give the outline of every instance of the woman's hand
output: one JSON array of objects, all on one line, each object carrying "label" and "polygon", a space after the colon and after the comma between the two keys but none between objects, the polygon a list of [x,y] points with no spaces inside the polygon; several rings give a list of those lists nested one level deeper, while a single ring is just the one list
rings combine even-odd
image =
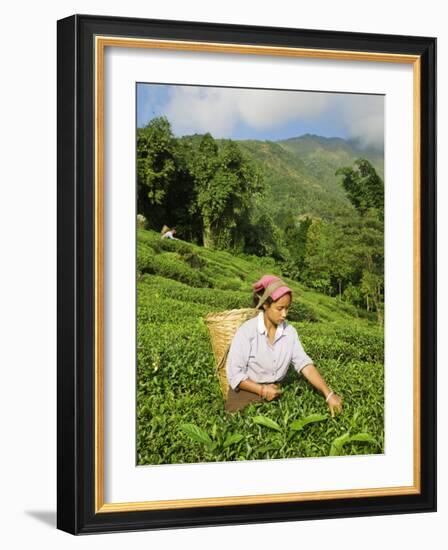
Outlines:
[{"label": "woman's hand", "polygon": [[333,393],[329,398],[327,402],[329,408],[331,413],[331,416],[334,417],[336,413],[340,413],[342,410],[342,399],[337,395]]},{"label": "woman's hand", "polygon": [[327,403],[331,412],[332,417],[334,417],[336,413],[340,413],[342,410],[342,400],[339,396],[332,392],[325,382],[315,365],[311,363],[303,368],[300,372],[305,376],[310,383],[326,397]]},{"label": "woman's hand", "polygon": [[278,385],[274,384],[266,384],[268,385],[263,385],[262,396],[262,397],[268,401],[272,401],[274,399],[280,396],[281,392],[281,391]]}]

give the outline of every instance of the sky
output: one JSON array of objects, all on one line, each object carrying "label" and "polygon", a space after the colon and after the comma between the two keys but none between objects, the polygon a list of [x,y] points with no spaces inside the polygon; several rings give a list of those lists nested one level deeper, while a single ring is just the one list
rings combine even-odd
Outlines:
[{"label": "sky", "polygon": [[274,141],[308,134],[357,140],[361,146],[383,149],[384,141],[384,96],[377,95],[259,89],[138,83],[137,88],[137,127],[145,126],[153,117],[166,116],[171,124],[174,135],[178,137],[185,135],[211,133],[213,137],[218,138],[270,140]]}]

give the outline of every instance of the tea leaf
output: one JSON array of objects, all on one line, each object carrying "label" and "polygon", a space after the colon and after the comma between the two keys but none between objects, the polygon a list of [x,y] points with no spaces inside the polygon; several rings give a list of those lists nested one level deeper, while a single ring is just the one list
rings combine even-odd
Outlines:
[{"label": "tea leaf", "polygon": [[376,443],[376,441],[370,434],[366,433],[358,433],[351,436],[348,432],[335,439],[332,443],[330,451],[330,456],[334,456],[339,454],[341,452],[342,448],[346,443],[354,441],[357,442],[361,442]]},{"label": "tea leaf", "polygon": [[299,431],[299,430],[303,429],[304,426],[308,424],[322,421],[328,418],[327,415],[317,414],[313,414],[303,418],[295,421],[291,423],[290,428],[291,429],[295,431]]},{"label": "tea leaf", "polygon": [[370,434],[366,433],[359,433],[350,437],[350,441],[363,442],[373,443],[377,443],[376,441]]},{"label": "tea leaf", "polygon": [[233,435],[228,435],[223,445],[223,448],[226,448],[230,446],[240,442],[243,438],[244,440],[244,436],[240,434],[231,434]]},{"label": "tea leaf", "polygon": [[330,454],[330,456],[336,456],[341,452],[343,445],[349,441],[350,437],[349,431],[341,436],[338,437],[334,439],[331,445]]},{"label": "tea leaf", "polygon": [[203,444],[209,447],[212,447],[213,443],[210,437],[206,431],[200,428],[194,424],[189,423],[187,424],[181,424],[181,430],[188,435],[191,439],[195,441]]},{"label": "tea leaf", "polygon": [[258,415],[253,418],[254,423],[258,424],[277,431],[281,432],[281,428],[278,423],[269,418],[264,416]]}]

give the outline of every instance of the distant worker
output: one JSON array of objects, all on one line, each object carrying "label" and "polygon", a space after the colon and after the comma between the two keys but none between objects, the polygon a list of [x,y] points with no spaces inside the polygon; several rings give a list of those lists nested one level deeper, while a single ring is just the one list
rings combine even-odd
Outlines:
[{"label": "distant worker", "polygon": [[174,237],[174,236],[176,233],[176,229],[174,228],[171,229],[166,226],[164,226],[161,233],[161,237],[162,239],[167,238],[173,240],[179,240]]}]

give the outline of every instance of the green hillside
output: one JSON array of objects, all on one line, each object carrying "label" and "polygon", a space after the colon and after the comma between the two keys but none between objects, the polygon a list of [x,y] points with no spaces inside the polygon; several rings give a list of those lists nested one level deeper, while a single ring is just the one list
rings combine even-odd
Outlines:
[{"label": "green hillside", "polygon": [[384,170],[383,154],[373,149],[362,149],[352,142],[339,138],[327,138],[307,134],[307,135],[275,142],[269,141],[250,140],[236,141],[244,153],[261,167],[266,187],[265,202],[269,204],[275,220],[281,227],[285,213],[292,212],[296,218],[306,213],[331,220],[336,215],[351,215],[353,209],[341,184],[340,178],[334,174],[338,168],[352,165],[357,158],[365,158],[370,161],[382,178]]},{"label": "green hillside", "polygon": [[357,158],[364,158],[370,161],[380,176],[384,178],[384,154],[372,148],[361,148],[353,142],[339,138],[328,138],[307,134],[302,136],[283,140],[276,142],[282,147],[293,155],[299,158],[311,175],[318,180],[328,193],[336,195],[340,199],[345,199],[345,194],[335,173],[337,169],[343,166],[351,166]]},{"label": "green hillside", "polygon": [[[375,310],[379,324],[383,322],[384,286],[384,185],[382,179],[368,159],[360,158],[361,150],[353,143],[340,139],[329,139],[316,136],[304,136],[279,142],[252,140],[215,139],[209,132],[178,138],[174,136],[170,122],[166,117],[156,117],[137,132],[137,210],[143,228],[159,231],[165,225],[176,229],[178,235],[185,240],[213,250],[223,250],[237,255],[244,253],[277,261],[281,274],[329,296],[338,296],[346,302],[370,312]],[[381,156],[371,151],[363,150],[379,162]],[[198,271],[194,276],[204,284],[204,277]]]},{"label": "green hillside", "polygon": [[352,208],[339,182],[334,178],[333,184],[329,185],[327,180],[321,178],[319,171],[313,171],[311,167],[306,165],[306,159],[292,149],[283,146],[282,142],[258,141],[247,140],[237,142],[244,153],[261,167],[266,187],[266,202],[269,206],[277,223],[281,225],[283,216],[287,212],[293,212],[297,217],[303,214],[309,214],[320,217],[331,218],[337,210],[344,210]]},{"label": "green hillside", "polygon": [[[252,404],[241,412],[231,414],[224,412],[224,402],[214,368],[214,362],[208,331],[202,317],[210,312],[251,306],[251,284],[266,273],[281,275],[273,259],[250,256],[234,256],[227,252],[207,249],[187,242],[161,240],[159,233],[140,229],[137,234],[137,465],[213,461],[325,456],[332,454],[363,454],[382,453],[384,443],[383,394],[383,328],[365,312],[347,303],[309,290],[297,282],[285,279],[295,295],[288,319],[297,329],[305,349],[330,385],[344,400],[344,413],[334,418],[329,416],[324,399],[313,390],[311,385],[291,369],[285,382],[281,399],[275,402]],[[269,426],[260,424],[256,417],[266,417],[275,423]],[[304,419],[310,423],[300,429],[298,422]],[[266,154],[274,150],[269,143]]]}]

